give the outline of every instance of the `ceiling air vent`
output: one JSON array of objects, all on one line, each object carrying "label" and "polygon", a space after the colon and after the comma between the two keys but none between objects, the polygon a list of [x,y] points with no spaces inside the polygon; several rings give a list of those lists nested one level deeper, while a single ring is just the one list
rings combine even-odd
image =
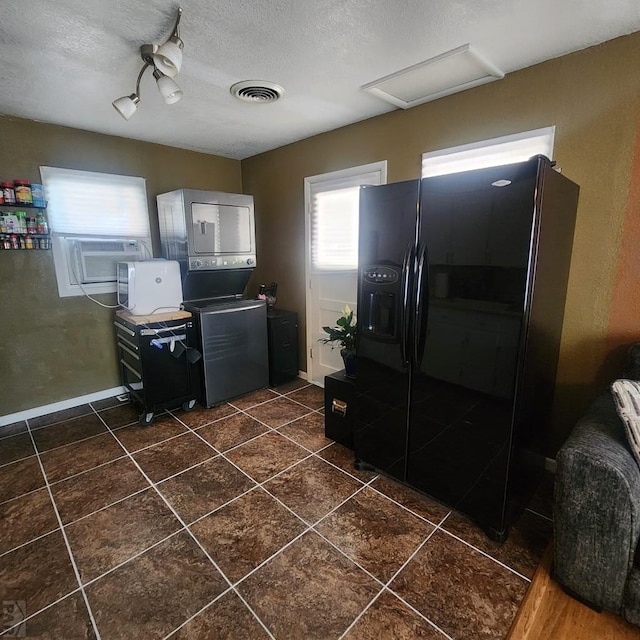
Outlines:
[{"label": "ceiling air vent", "polygon": [[240,100],[252,103],[265,103],[274,102],[281,98],[284,93],[284,89],[275,83],[260,81],[250,80],[234,84],[230,89],[231,94]]}]

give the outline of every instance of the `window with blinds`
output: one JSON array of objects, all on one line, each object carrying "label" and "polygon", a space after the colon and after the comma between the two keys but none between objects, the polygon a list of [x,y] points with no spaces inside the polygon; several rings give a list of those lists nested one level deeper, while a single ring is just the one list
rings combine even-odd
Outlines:
[{"label": "window with blinds", "polygon": [[375,185],[384,183],[386,179],[386,163],[375,163],[307,178],[305,184],[310,222],[310,242],[311,270],[318,271],[357,270],[358,237],[359,187],[366,184]]},{"label": "window with blinds", "polygon": [[143,178],[42,166],[40,170],[47,199],[47,212],[51,230],[58,234],[70,234],[88,236],[109,236],[147,238],[150,234],[146,188],[146,182]]},{"label": "window with blinds", "polygon": [[552,159],[554,142],[555,126],[539,129],[473,143],[422,154],[422,178],[442,175],[481,168],[525,161],[534,156],[540,154]]},{"label": "window with blinds", "polygon": [[136,260],[152,257],[146,187],[146,182],[143,178],[42,166],[40,170],[47,200],[47,212],[52,238],[53,255],[59,294],[62,297],[96,293],[115,292],[117,262]]}]

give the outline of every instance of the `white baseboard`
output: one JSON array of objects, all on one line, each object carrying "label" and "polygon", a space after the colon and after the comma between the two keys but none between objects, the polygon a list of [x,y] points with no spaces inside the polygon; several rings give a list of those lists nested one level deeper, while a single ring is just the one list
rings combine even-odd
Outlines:
[{"label": "white baseboard", "polygon": [[298,375],[301,379],[306,380],[308,380],[307,372],[301,371],[299,371]]},{"label": "white baseboard", "polygon": [[128,392],[124,386],[121,386],[101,391],[38,407],[0,417],[0,427],[24,420],[37,417],[58,411],[72,408],[76,406],[111,397]]}]

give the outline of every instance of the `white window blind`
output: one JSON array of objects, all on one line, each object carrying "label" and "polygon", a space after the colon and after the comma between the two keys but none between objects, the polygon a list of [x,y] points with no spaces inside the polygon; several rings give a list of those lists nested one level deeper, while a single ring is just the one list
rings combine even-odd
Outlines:
[{"label": "white window blind", "polygon": [[358,247],[359,187],[366,184],[373,185],[381,184],[384,180],[381,169],[357,173],[355,169],[342,172],[336,172],[308,179],[309,183],[310,212],[311,222],[311,265],[313,270],[357,270]]},{"label": "white window blind", "polygon": [[533,156],[541,154],[552,160],[554,140],[555,126],[544,128],[436,151],[422,154],[422,177],[442,175],[492,166],[508,164],[527,160]]},{"label": "white window blind", "polygon": [[57,234],[68,234],[88,236],[114,236],[132,238],[148,238],[150,234],[146,189],[146,182],[143,178],[42,166],[40,170],[47,200],[47,213],[51,230]]}]

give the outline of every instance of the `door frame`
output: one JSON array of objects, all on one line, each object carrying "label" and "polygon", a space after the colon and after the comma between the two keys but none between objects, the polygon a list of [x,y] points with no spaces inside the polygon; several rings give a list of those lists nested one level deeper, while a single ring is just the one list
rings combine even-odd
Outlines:
[{"label": "door frame", "polygon": [[[305,244],[305,310],[306,314],[305,331],[305,340],[307,371],[307,379],[312,381],[312,371],[313,361],[311,353],[313,337],[312,324],[311,280],[313,273],[311,263],[311,185],[320,182],[327,182],[342,178],[347,178],[376,171],[380,173],[380,184],[387,184],[387,160],[365,164],[307,177],[304,178],[304,194]],[[331,272],[338,275],[339,269]]]}]

